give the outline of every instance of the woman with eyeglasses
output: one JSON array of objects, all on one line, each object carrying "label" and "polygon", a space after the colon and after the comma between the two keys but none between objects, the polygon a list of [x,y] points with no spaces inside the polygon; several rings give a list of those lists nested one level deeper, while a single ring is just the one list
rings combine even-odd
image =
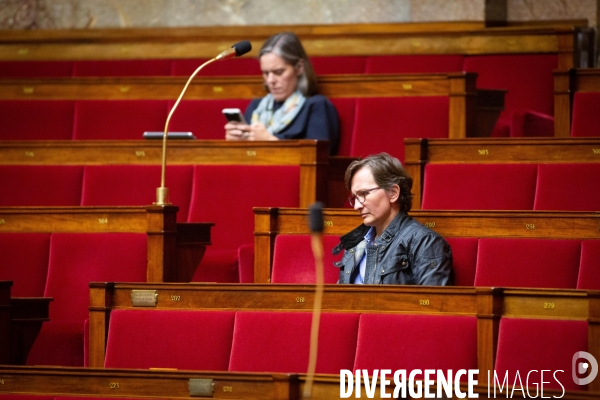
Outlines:
[{"label": "woman with eyeglasses", "polygon": [[317,94],[317,79],[311,63],[298,37],[293,32],[282,32],[271,37],[263,44],[258,56],[263,77],[264,86],[268,94],[261,99],[254,99],[249,105],[244,114],[246,122],[228,122],[225,126],[227,140],[261,140],[306,139],[328,140],[330,144],[330,154],[336,154],[339,133],[339,122],[337,112],[333,105],[325,96]]},{"label": "woman with eyeglasses", "polygon": [[400,284],[423,285],[451,285],[453,281],[452,254],[450,246],[440,235],[418,222],[408,215],[412,205],[412,179],[404,169],[399,161],[385,152],[352,162],[348,167],[345,174],[345,183],[350,192],[349,202],[363,219],[363,224],[342,237],[340,243],[334,250],[334,254],[345,251],[342,260],[336,264],[340,269],[338,284]]}]

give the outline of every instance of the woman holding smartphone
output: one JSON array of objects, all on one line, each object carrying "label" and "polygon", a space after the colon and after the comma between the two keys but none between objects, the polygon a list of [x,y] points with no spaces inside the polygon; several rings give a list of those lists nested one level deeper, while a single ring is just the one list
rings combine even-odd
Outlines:
[{"label": "woman holding smartphone", "polygon": [[270,37],[260,49],[258,58],[260,63],[265,88],[268,94],[261,99],[253,99],[244,113],[245,121],[230,121],[225,126],[226,140],[262,140],[307,139],[330,140],[330,154],[336,154],[339,131],[339,122],[337,112],[333,105],[325,96],[317,94],[317,81],[313,68],[299,39],[293,32],[283,32]]}]

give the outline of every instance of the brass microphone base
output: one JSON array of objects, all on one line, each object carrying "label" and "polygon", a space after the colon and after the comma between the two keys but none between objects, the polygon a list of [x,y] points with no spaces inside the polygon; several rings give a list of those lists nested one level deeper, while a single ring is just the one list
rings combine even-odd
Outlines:
[{"label": "brass microphone base", "polygon": [[162,206],[167,205],[172,205],[169,201],[169,189],[165,187],[158,187],[156,190],[156,201],[152,204]]}]

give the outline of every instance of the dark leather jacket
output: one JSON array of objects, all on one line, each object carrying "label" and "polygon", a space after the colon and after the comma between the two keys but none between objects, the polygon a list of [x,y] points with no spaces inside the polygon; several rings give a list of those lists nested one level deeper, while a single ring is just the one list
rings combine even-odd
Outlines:
[{"label": "dark leather jacket", "polygon": [[[444,286],[453,284],[452,253],[449,244],[438,234],[415,220],[404,212],[400,212],[375,242],[377,254],[374,274],[365,277],[365,284],[392,284],[433,285]],[[362,225],[340,238],[341,243],[332,250],[334,255],[345,249],[343,257],[340,262],[335,263],[340,270],[338,283],[343,284],[353,283],[354,271],[358,267],[364,253],[364,246],[357,246],[362,242],[366,242],[364,236],[371,227]]]}]

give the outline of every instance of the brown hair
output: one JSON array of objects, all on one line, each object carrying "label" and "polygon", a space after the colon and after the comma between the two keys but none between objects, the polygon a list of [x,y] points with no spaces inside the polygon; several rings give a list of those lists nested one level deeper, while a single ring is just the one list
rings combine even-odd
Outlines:
[{"label": "brown hair", "polygon": [[364,167],[369,168],[377,185],[386,191],[390,190],[393,185],[398,185],[400,188],[400,194],[398,202],[402,211],[409,212],[412,206],[412,199],[413,195],[411,192],[413,181],[398,159],[384,152],[373,155],[354,161],[349,165],[345,173],[345,184],[347,189],[351,191],[352,178],[356,172]]}]

